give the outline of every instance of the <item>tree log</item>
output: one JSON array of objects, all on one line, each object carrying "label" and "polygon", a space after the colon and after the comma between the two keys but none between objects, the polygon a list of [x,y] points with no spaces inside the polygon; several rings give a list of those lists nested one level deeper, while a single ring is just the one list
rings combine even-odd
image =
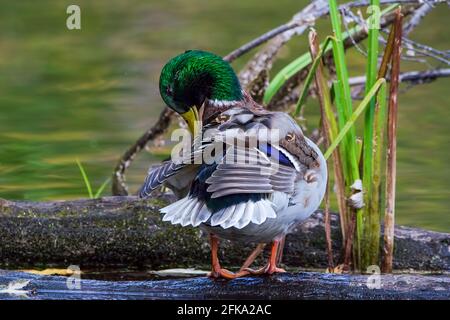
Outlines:
[{"label": "tree log", "polygon": [[[202,232],[197,228],[173,226],[161,220],[158,209],[174,199],[167,195],[157,198],[144,200],[133,197],[108,197],[92,200],[85,199],[70,201],[36,202],[0,200],[0,266],[4,268],[13,268],[66,267],[70,265],[79,265],[82,269],[91,268],[149,268],[155,270],[165,268],[183,267],[209,268],[209,246]],[[396,225],[395,237],[394,268],[399,269],[431,270],[450,271],[450,234],[429,231]],[[323,215],[319,210],[309,219],[300,225],[287,237],[283,261],[289,268],[327,268],[327,259]],[[228,267],[241,265],[245,257],[253,250],[254,246],[222,241],[220,254],[223,265]],[[341,238],[338,215],[331,215],[331,230],[336,261],[340,261]],[[255,263],[260,265],[264,263],[261,256]]]},{"label": "tree log", "polygon": [[[24,280],[29,281],[23,288],[21,292],[10,293],[0,290],[0,299],[56,299],[60,300],[65,299],[100,299],[104,300],[115,299],[188,299],[192,300],[215,299],[348,299],[356,300],[361,299],[450,299],[450,278],[446,276],[394,275],[383,275],[376,279],[371,276],[326,274],[314,272],[290,274],[279,274],[268,277],[249,277],[236,279],[231,281],[221,280],[212,280],[205,277],[197,278],[148,281],[109,281],[87,280],[81,279],[77,288],[71,281],[67,286],[68,278],[56,276],[40,276],[20,272],[0,271],[0,285],[5,287],[13,281]],[[168,314],[177,312],[175,308],[168,310]]]}]

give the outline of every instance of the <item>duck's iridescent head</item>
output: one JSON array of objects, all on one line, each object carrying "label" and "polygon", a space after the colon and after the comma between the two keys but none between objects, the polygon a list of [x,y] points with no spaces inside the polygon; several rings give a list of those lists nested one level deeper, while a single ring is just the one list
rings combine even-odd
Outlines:
[{"label": "duck's iridescent head", "polygon": [[222,102],[229,101],[238,101],[243,99],[240,83],[234,71],[228,62],[224,61],[221,57],[209,52],[196,50],[190,50],[171,59],[163,68],[160,77],[159,87],[161,96],[165,103],[172,109],[181,115],[187,122],[191,131],[194,131],[194,123],[199,120],[198,109],[202,106],[206,99]]}]

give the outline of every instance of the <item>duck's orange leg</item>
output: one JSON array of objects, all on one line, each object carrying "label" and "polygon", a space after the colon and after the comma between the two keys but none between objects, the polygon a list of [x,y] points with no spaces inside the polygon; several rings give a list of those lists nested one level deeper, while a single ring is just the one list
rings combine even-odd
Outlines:
[{"label": "duck's orange leg", "polygon": [[219,239],[215,235],[211,234],[210,235],[211,257],[212,267],[212,271],[208,275],[209,277],[214,278],[218,278],[233,279],[244,276],[250,273],[246,270],[240,270],[239,272],[235,273],[225,269],[221,268],[220,263],[218,257],[218,249]]},{"label": "duck's orange leg", "polygon": [[277,273],[286,272],[284,269],[277,267],[277,262],[279,255],[279,253],[280,247],[282,251],[282,246],[279,244],[283,241],[281,240],[274,240],[272,243],[271,251],[268,263],[266,266],[260,269],[256,270],[249,269],[249,268],[245,269],[245,270],[254,275],[269,274]]},{"label": "duck's orange leg", "polygon": [[254,261],[261,253],[264,249],[266,245],[265,243],[261,243],[257,245],[257,246],[252,252],[246,260],[240,269],[240,271],[243,271],[249,268]]}]

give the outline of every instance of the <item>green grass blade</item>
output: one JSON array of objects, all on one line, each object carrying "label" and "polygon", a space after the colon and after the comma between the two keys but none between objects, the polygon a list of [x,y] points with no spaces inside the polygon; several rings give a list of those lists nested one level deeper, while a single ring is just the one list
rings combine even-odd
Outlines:
[{"label": "green grass blade", "polygon": [[349,119],[330,146],[326,151],[324,155],[325,159],[328,159],[334,150],[339,144],[353,125],[358,118],[369,104],[370,100],[375,96],[381,85],[387,81],[383,78],[379,79],[369,91],[368,93],[355,110]]},{"label": "green grass blade", "polygon": [[[379,0],[371,0],[370,3],[372,10],[372,14],[369,20],[373,20],[368,22],[369,27],[368,36],[368,52],[366,74],[366,85],[365,92],[366,95],[377,79],[377,71],[378,53],[379,49],[378,43],[379,31],[377,27],[377,21],[373,21],[379,19],[375,11],[379,8]],[[370,196],[370,182],[372,179],[372,150],[373,146],[372,142],[375,104],[375,97],[373,97],[370,102],[368,108],[365,113],[363,147],[363,186],[367,187],[366,192],[366,197]]]},{"label": "green grass blade", "polygon": [[[273,79],[269,84],[268,88],[267,88],[263,98],[263,103],[268,104],[276,93],[288,79],[295,75],[298,72],[308,66],[311,62],[311,57],[309,53],[306,53],[301,56],[293,61],[281,70]],[[326,51],[327,51],[331,48],[327,48]]]},{"label": "green grass blade", "polygon": [[96,199],[100,197],[103,192],[105,188],[111,180],[111,178],[107,178],[99,188],[95,194],[94,197]]},{"label": "green grass blade", "polygon": [[94,195],[93,194],[91,185],[87,175],[79,159],[76,159],[76,162],[78,166],[83,179],[87,189],[89,197],[92,199],[94,199]]},{"label": "green grass blade", "polygon": [[[358,160],[356,155],[357,151],[355,127],[353,122],[349,121],[354,116],[350,91],[348,72],[346,63],[343,39],[344,39],[341,28],[341,17],[339,13],[336,0],[329,0],[330,16],[333,31],[335,39],[332,43],[332,49],[336,72],[336,76],[337,80],[334,88],[336,96],[336,106],[341,132],[344,132],[343,129],[347,128],[343,136],[344,141],[343,146],[342,159],[346,166],[346,171],[345,180],[347,184],[347,188],[359,180],[359,171]],[[356,244],[353,244],[353,249],[354,265],[359,269],[361,258],[361,242],[363,231],[363,219],[361,210],[351,207],[349,211],[351,214],[355,214],[356,218]],[[343,260],[348,261],[349,257],[347,255]],[[343,128],[341,125],[345,123]]]},{"label": "green grass blade", "polygon": [[[345,118],[342,114],[342,108],[339,107],[339,101],[341,100],[339,88],[338,90],[339,83],[338,79],[337,81],[333,81],[332,90],[334,94],[334,100],[337,107],[337,113],[338,131],[336,131],[336,138],[338,132],[343,128],[346,122],[345,123]],[[348,156],[347,158],[348,153],[346,152],[347,148],[347,147],[345,139],[341,144],[340,149],[342,164],[343,169],[344,177],[347,182],[348,186],[352,184],[352,182],[348,180],[349,175],[348,173],[348,169],[349,165],[347,161],[348,161]]]},{"label": "green grass blade", "polygon": [[[322,122],[322,126],[324,133],[326,146],[329,146],[330,144],[337,136],[338,128],[333,110],[331,95],[327,77],[326,76],[324,66],[320,58],[322,52],[317,40],[317,33],[312,29],[309,34],[309,41],[311,57],[315,57],[315,61],[318,61],[317,69],[315,73],[315,81],[321,113]],[[342,166],[342,163],[339,151],[333,152],[333,161],[332,161],[335,180],[334,181],[336,187],[335,189],[339,211],[342,237],[343,239],[347,239],[346,234],[348,227],[347,210],[345,192],[345,183]],[[325,204],[329,204],[327,200]]]},{"label": "green grass blade", "polygon": [[384,142],[384,134],[386,126],[386,82],[380,88],[377,97],[377,102],[374,117],[373,155],[373,178],[371,182],[371,195],[367,203],[367,207],[370,208],[370,215],[367,216],[367,230],[369,231],[366,237],[368,240],[365,249],[367,253],[366,263],[370,265],[379,263],[380,233],[381,227],[380,223],[382,214],[381,197],[381,178],[383,173],[382,170],[382,157]]},{"label": "green grass blade", "polygon": [[[298,100],[295,110],[294,115],[294,117],[298,117],[301,111],[302,106],[303,106],[305,101],[308,94],[308,91],[313,78],[316,72],[317,67],[323,56],[324,50],[320,49],[318,54],[314,60],[312,64],[311,68],[304,82],[303,88]],[[324,43],[323,47],[327,47],[332,39],[332,37],[328,36],[324,42]]]},{"label": "green grass blade", "polygon": [[[368,107],[365,112],[363,142],[363,150],[362,161],[363,174],[362,179],[364,194],[364,203],[367,205],[363,208],[365,217],[363,229],[365,230],[362,243],[362,252],[363,252],[360,269],[365,270],[370,265],[378,263],[377,256],[374,256],[374,251],[370,250],[372,237],[371,234],[373,230],[372,219],[374,214],[370,205],[372,196],[373,166],[373,144],[374,116],[376,99],[375,96],[370,101]],[[377,12],[379,9],[379,0],[371,0],[370,3],[372,11],[369,19],[368,42],[368,52],[366,72],[366,86],[365,90],[366,94],[373,85],[377,79],[378,45],[379,30],[377,24],[379,24]]]},{"label": "green grass blade", "polygon": [[[335,39],[332,43],[334,60],[336,69],[336,75],[338,80],[337,85],[335,88],[338,93],[339,98],[336,102],[338,107],[337,110],[340,118],[346,123],[352,114],[352,101],[350,91],[348,72],[345,59],[345,53],[343,43],[342,41],[343,37],[341,29],[341,18],[337,8],[337,4],[335,0],[329,0],[330,12],[330,16]],[[351,183],[360,178],[359,177],[359,171],[356,156],[355,128],[351,126],[346,137],[346,154],[348,157],[349,171]]]}]

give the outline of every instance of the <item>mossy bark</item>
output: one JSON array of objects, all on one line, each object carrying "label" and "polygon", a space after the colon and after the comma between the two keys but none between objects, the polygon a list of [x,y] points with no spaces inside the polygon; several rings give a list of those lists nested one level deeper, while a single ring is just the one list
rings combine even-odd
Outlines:
[{"label": "mossy bark", "polygon": [[[172,200],[168,195],[144,201],[134,197],[109,197],[93,200],[84,199],[71,201],[39,202],[14,201],[0,200],[0,267],[9,268],[41,267],[78,265],[82,268],[114,268],[125,267],[158,269],[175,267],[208,268],[210,260],[207,238],[198,228],[193,228],[174,226],[162,221],[158,209]],[[450,235],[408,227],[396,226],[394,264],[395,269],[436,270],[450,270]],[[293,233],[287,236],[283,261],[288,267],[327,268],[326,244],[322,212],[318,212],[295,229]],[[239,266],[255,246],[223,241],[221,245],[220,257],[223,265],[228,267]],[[339,261],[341,244],[339,221],[337,215],[331,215],[331,228],[335,261]],[[264,263],[261,256],[255,263],[260,265]]]}]

